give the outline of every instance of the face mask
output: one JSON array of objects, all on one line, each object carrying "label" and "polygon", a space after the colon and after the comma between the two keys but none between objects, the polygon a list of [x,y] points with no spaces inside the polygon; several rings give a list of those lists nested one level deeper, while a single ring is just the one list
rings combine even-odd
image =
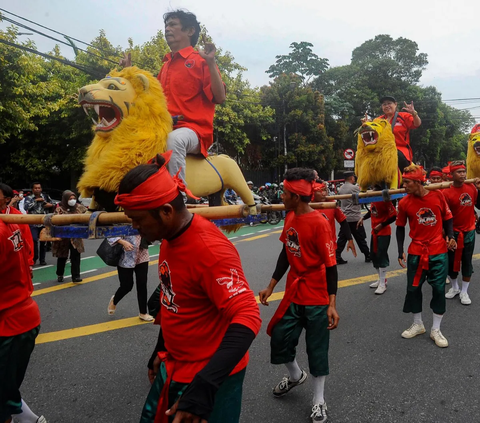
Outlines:
[{"label": "face mask", "polygon": [[72,199],[68,201],[68,205],[71,207],[75,206],[76,202],[76,200],[74,199]]},{"label": "face mask", "polygon": [[19,194],[19,198],[22,199],[23,199],[23,194]]}]

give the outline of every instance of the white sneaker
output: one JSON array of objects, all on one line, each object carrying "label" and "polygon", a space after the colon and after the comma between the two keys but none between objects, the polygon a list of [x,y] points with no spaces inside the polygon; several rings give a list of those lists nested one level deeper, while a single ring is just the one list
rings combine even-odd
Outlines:
[{"label": "white sneaker", "polygon": [[378,288],[379,284],[379,280],[377,280],[377,281],[370,284],[369,287],[372,288]]},{"label": "white sneaker", "polygon": [[447,277],[446,280],[445,284],[446,282],[446,284],[450,284],[451,282],[449,277]]},{"label": "white sneaker", "polygon": [[439,329],[432,329],[430,334],[430,338],[435,341],[435,343],[438,347],[443,348],[448,347],[448,342]]},{"label": "white sneaker", "polygon": [[139,317],[140,319],[147,322],[150,322],[155,320],[152,316],[147,313],[145,314],[141,314],[140,312]]},{"label": "white sneaker", "polygon": [[327,407],[326,403],[322,404],[315,404],[312,409],[312,412],[310,417],[312,418],[312,422],[315,423],[319,422],[324,423],[328,421],[327,412]]},{"label": "white sneaker", "polygon": [[425,333],[426,331],[424,326],[423,323],[419,324],[417,323],[413,323],[408,329],[402,332],[401,336],[406,339],[409,339],[421,334]]},{"label": "white sneaker", "polygon": [[378,295],[382,295],[387,289],[386,285],[382,286],[383,285],[379,285],[377,289],[375,290],[375,294]]},{"label": "white sneaker", "polygon": [[449,299],[453,299],[456,295],[460,294],[461,290],[459,289],[454,289],[453,287],[451,288],[450,288],[448,292],[445,294],[445,298]]},{"label": "white sneaker", "polygon": [[471,300],[467,292],[463,293],[462,291],[459,295],[461,302],[461,304],[465,305],[469,305],[471,304]]}]

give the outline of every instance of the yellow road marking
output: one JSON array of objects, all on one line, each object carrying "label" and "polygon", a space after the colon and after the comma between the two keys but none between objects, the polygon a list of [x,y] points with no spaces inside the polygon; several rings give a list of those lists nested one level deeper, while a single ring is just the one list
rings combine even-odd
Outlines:
[{"label": "yellow road marking", "polygon": [[127,318],[113,321],[75,328],[37,335],[36,344],[39,344],[57,341],[99,333],[149,323],[141,320],[137,317]]},{"label": "yellow road marking", "polygon": [[[134,317],[124,319],[64,330],[42,334],[37,337],[36,343],[41,344],[89,335],[149,323],[140,320],[138,317]],[[373,274],[360,277],[343,280],[338,282],[338,287],[341,288],[352,286],[377,280],[378,274]],[[61,286],[48,288],[41,290],[35,291],[32,296],[37,292],[48,293],[45,291],[52,292],[61,289],[65,286],[69,287],[89,282],[116,275],[115,271],[85,279],[82,283],[71,283]],[[387,278],[393,278],[405,274],[407,269],[399,269],[387,273]],[[285,291],[272,294],[268,302],[278,301],[282,299]],[[253,240],[265,237],[261,235],[256,237],[246,239],[241,241]],[[472,259],[480,259],[480,254],[475,254]],[[151,265],[158,263],[158,260],[148,263]],[[279,233],[282,231],[274,231],[269,234]],[[255,296],[257,303],[259,303],[259,297]]]}]

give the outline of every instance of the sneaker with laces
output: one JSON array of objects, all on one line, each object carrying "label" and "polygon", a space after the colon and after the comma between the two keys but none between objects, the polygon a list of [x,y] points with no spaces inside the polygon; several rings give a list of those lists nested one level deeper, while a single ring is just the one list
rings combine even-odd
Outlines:
[{"label": "sneaker with laces", "polygon": [[303,369],[302,372],[300,379],[297,381],[291,381],[288,377],[284,377],[273,389],[273,395],[276,397],[280,397],[284,395],[290,391],[293,388],[304,383],[307,378],[307,374]]},{"label": "sneaker with laces", "polygon": [[385,285],[379,285],[377,289],[376,289],[374,293],[377,295],[381,295],[387,290],[387,286]]},{"label": "sneaker with laces", "polygon": [[471,300],[467,292],[463,293],[462,291],[459,295],[461,303],[461,304],[465,305],[469,305],[471,304]]},{"label": "sneaker with laces", "polygon": [[315,404],[312,409],[312,412],[310,417],[312,418],[312,422],[315,423],[319,422],[324,423],[328,421],[327,412],[327,407],[326,403],[322,404]]},{"label": "sneaker with laces", "polygon": [[445,295],[446,298],[448,299],[452,299],[461,292],[460,289],[454,289],[453,287],[449,289],[449,290]]},{"label": "sneaker with laces", "polygon": [[438,347],[443,348],[448,347],[448,342],[439,329],[432,329],[430,334],[430,338],[435,341],[435,343]]},{"label": "sneaker with laces", "polygon": [[43,415],[38,418],[36,423],[47,423],[47,421]]},{"label": "sneaker with laces", "polygon": [[370,288],[378,288],[379,284],[379,280],[378,280],[374,282],[369,285]]},{"label": "sneaker with laces", "polygon": [[423,323],[419,324],[420,323],[413,323],[408,329],[402,332],[401,336],[406,339],[409,339],[421,334],[425,333],[426,331],[424,326]]}]

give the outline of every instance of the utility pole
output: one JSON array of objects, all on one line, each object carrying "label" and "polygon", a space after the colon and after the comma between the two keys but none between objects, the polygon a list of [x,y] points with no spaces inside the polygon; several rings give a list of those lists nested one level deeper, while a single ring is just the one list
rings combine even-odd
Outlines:
[{"label": "utility pole", "polygon": [[286,112],[285,99],[283,99],[283,109],[284,121],[283,132],[284,152],[285,161],[284,172],[286,173],[288,169],[287,160],[287,147],[286,128]]}]

